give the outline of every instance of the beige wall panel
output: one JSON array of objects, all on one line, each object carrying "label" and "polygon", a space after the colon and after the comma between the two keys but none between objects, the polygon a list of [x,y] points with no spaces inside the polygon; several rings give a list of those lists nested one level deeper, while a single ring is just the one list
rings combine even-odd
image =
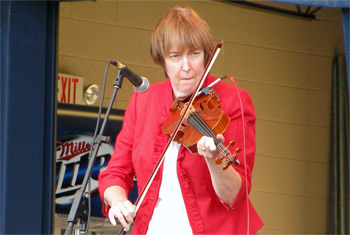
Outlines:
[{"label": "beige wall panel", "polygon": [[330,110],[330,94],[325,92],[313,91],[272,85],[253,83],[248,83],[240,82],[241,84],[245,84],[245,87],[250,93],[254,103],[256,114],[259,118],[281,122],[300,124],[306,125],[306,124],[326,127],[330,126],[329,114]]},{"label": "beige wall panel", "polygon": [[[232,4],[214,3],[210,4],[217,4],[217,6],[211,6],[215,7],[217,14],[210,14],[211,10],[210,8],[206,8],[203,10],[203,14],[211,27],[213,32],[215,36],[223,40],[237,43],[247,45],[257,45],[266,46],[266,42],[273,37],[274,28],[268,27],[271,29],[266,29],[265,26],[268,22],[267,21],[265,25],[265,20],[268,20],[268,17],[263,17],[266,16],[274,17],[272,15],[257,11],[248,9],[239,5]],[[265,30],[269,30],[262,35],[261,32]],[[259,43],[256,42],[260,40]],[[260,39],[264,38],[263,40]]]},{"label": "beige wall panel", "polygon": [[118,4],[117,11],[117,24],[130,27],[141,28],[150,30],[154,28],[156,24],[164,12],[164,9],[159,7],[163,4],[162,1],[118,1],[117,6]]},{"label": "beige wall panel", "polygon": [[[316,16],[316,20],[324,20],[341,23],[342,19],[341,20],[341,16],[339,13],[340,9],[338,8],[322,8],[315,13]],[[289,4],[281,3],[270,1],[265,1],[259,0],[258,2],[265,5],[281,8],[290,10],[295,11],[297,11],[297,8],[295,4]],[[299,5],[300,8],[302,12],[306,12],[308,6]],[[317,8],[318,7],[311,7],[310,12]]]},{"label": "beige wall panel", "polygon": [[237,78],[262,83],[266,83],[301,88],[307,88],[326,91],[330,91],[330,76],[332,64],[332,57],[323,57],[301,53],[277,50],[266,48],[254,47],[246,45],[241,45],[230,43],[225,43],[224,46],[225,67]]},{"label": "beige wall panel", "polygon": [[287,194],[303,196],[305,193],[307,185],[306,186],[307,181],[305,180],[307,176],[306,173],[307,165],[305,161],[274,157],[256,155],[256,164],[254,168],[253,185],[256,191],[265,191],[278,194]]},{"label": "beige wall panel", "polygon": [[[217,7],[216,13],[223,18],[219,18],[215,15],[210,14],[210,8],[206,8],[202,15],[206,18],[213,31],[214,35],[223,40],[232,41],[237,43],[267,47],[293,51],[300,51],[319,54],[333,55],[334,49],[334,42],[339,43],[338,41],[342,39],[342,32],[338,30],[341,26],[341,22],[334,22],[321,20],[317,21],[308,20],[301,18],[272,13],[268,11],[252,10],[252,8],[243,7],[236,4],[222,4],[222,7]],[[334,16],[333,11],[339,12],[339,8],[328,11],[331,15],[331,20]],[[215,4],[211,2],[207,4]],[[336,17],[335,21],[339,21]],[[220,19],[225,19],[224,22]],[[323,39],[329,39],[326,41]]]},{"label": "beige wall panel", "polygon": [[[209,1],[176,1],[172,0],[162,1],[157,0],[155,1],[119,1],[117,4],[117,24],[123,25],[131,27],[148,29],[152,30],[160,18],[167,10],[176,6],[183,5],[190,6],[199,12],[200,12],[203,7],[206,8]],[[207,16],[201,15],[205,18]]]},{"label": "beige wall panel", "polygon": [[[320,54],[332,57],[336,51],[344,51],[343,35],[341,29],[341,24],[337,23],[308,21],[281,17],[281,16],[264,13],[263,18],[259,15],[249,16],[242,16],[233,13],[239,22],[233,25],[227,25],[230,21],[230,17],[225,17],[224,27],[215,27],[215,30],[221,30],[224,32],[214,32],[214,35],[220,35],[219,39],[229,42],[234,42],[242,45],[272,48],[284,51],[308,53],[319,55]],[[291,70],[285,70],[290,73],[294,73],[295,69]],[[235,53],[242,56],[247,55],[246,53]],[[283,63],[287,66],[291,63]],[[225,7],[223,11],[228,11]],[[252,18],[257,22],[252,22]],[[245,32],[250,34],[245,36]],[[252,11],[247,11],[251,14]],[[299,62],[304,61],[299,59]],[[280,60],[280,63],[285,62]],[[280,67],[275,66],[275,69]]]},{"label": "beige wall panel", "polygon": [[213,32],[214,36],[219,39],[245,45],[250,45],[294,51],[309,51],[309,36],[304,32],[308,32],[309,26],[305,20],[297,18],[292,18],[287,16],[283,16],[267,12],[256,10],[252,10],[242,6],[219,3],[207,3],[210,4],[218,4],[215,7],[216,14],[211,14],[211,8],[206,8],[202,15],[204,15]]},{"label": "beige wall panel", "polygon": [[343,38],[342,23],[335,23],[323,21],[312,21],[308,24],[310,24],[310,28],[308,33],[310,38],[310,52],[312,53],[331,56],[335,55],[335,51],[344,51],[344,43]]},{"label": "beige wall panel", "polygon": [[314,91],[310,91],[309,90],[306,105],[307,103],[307,112],[309,119],[307,124],[325,127],[330,127],[330,121],[331,99],[331,93],[325,92]]},{"label": "beige wall panel", "polygon": [[[324,20],[328,21],[341,23],[342,21],[339,8],[322,8],[315,13],[316,17],[316,20]],[[294,11],[297,11],[297,8],[295,4],[288,4],[270,1],[266,1],[258,0],[258,4],[259,3],[266,5]],[[300,8],[302,12],[306,12],[308,6],[299,5]],[[310,12],[317,8],[312,6],[310,9]],[[300,18],[295,16],[294,16],[294,18]],[[278,15],[280,13],[274,13]]]},{"label": "beige wall panel", "polygon": [[329,166],[327,163],[317,162],[308,162],[307,165],[306,184],[307,182],[306,195],[325,199],[327,198],[328,188],[328,176]]},{"label": "beige wall panel", "polygon": [[72,4],[72,15],[70,15],[74,18],[84,19],[96,22],[100,22],[111,23],[115,24],[116,22],[116,15],[117,1],[104,0],[102,1],[83,1]]},{"label": "beige wall panel", "polygon": [[60,17],[71,17],[71,4],[72,6],[71,2],[60,2],[59,13]]},{"label": "beige wall panel", "polygon": [[290,235],[292,233],[289,231],[284,230],[272,229],[264,227],[263,229],[258,232],[258,234],[276,234],[280,235],[282,234],[286,234]]},{"label": "beige wall panel", "polygon": [[342,24],[342,18],[341,9],[339,8],[323,8],[315,14],[317,15],[316,19],[320,21],[322,21],[320,20],[334,22]]},{"label": "beige wall panel", "polygon": [[333,57],[329,57],[310,55],[308,58],[304,57],[305,63],[307,63],[308,69],[309,69],[307,73],[303,76],[302,75],[302,79],[305,79],[308,85],[307,87],[310,89],[323,91],[330,92],[331,90],[331,83],[332,63]]},{"label": "beige wall panel", "polygon": [[317,127],[313,127],[268,121],[264,120],[257,120],[256,131],[257,148],[256,153],[260,155],[307,161],[311,161],[328,162],[329,150],[329,132],[327,128]]},{"label": "beige wall panel", "polygon": [[300,145],[294,147],[299,147],[299,146],[304,145],[306,146],[306,152],[305,156],[308,161],[312,161],[326,163],[328,164],[329,160],[329,156],[330,136],[330,128],[328,127],[306,126],[306,134],[307,138],[305,142],[300,144]]},{"label": "beige wall panel", "polygon": [[[140,30],[138,33],[137,51],[136,57],[134,60],[135,62],[141,64],[139,65],[144,65],[150,67],[160,67],[157,65],[155,65],[150,55],[150,47],[151,31],[145,30]],[[123,46],[122,44],[119,46]],[[128,48],[128,46],[125,47]]]},{"label": "beige wall panel", "polygon": [[[59,55],[58,61],[59,60],[58,72],[61,73],[70,74],[79,76],[84,77],[85,82],[88,82],[87,74],[90,72],[88,64],[88,62],[90,66],[90,61],[89,59],[73,57],[71,56]],[[92,62],[95,63],[95,61]]]},{"label": "beige wall panel", "polygon": [[[66,35],[59,40],[60,53],[64,54],[73,55],[81,57],[94,58],[98,60],[105,60],[109,61],[111,58],[115,58],[117,53],[124,57],[119,60],[134,60],[138,58],[138,50],[139,32],[133,29],[120,27],[114,27],[110,25],[85,21],[68,19],[61,19],[60,23],[60,32],[64,32]],[[130,45],[127,47],[124,45]]]},{"label": "beige wall panel", "polygon": [[327,199],[321,198],[307,197],[306,202],[306,220],[307,222],[305,232],[306,233],[311,234],[309,233],[316,234],[326,234],[327,228],[327,218],[328,220],[327,211]]},{"label": "beige wall panel", "polygon": [[254,203],[255,208],[261,217],[265,224],[263,228],[258,232],[265,235],[264,229],[272,229],[284,231],[288,232],[290,234],[304,234],[306,223],[306,199],[305,197],[290,195],[281,194],[266,192],[255,191],[251,198]]}]

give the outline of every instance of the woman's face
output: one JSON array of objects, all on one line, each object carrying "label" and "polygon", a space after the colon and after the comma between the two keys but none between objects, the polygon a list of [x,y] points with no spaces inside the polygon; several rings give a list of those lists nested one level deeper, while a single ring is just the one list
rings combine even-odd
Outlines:
[{"label": "woman's face", "polygon": [[173,47],[165,57],[165,70],[171,82],[171,83],[175,97],[181,99],[189,96],[193,93],[199,82],[204,72],[205,67],[204,62],[204,53],[203,49],[191,50],[187,49],[182,52],[178,51],[177,47]]}]

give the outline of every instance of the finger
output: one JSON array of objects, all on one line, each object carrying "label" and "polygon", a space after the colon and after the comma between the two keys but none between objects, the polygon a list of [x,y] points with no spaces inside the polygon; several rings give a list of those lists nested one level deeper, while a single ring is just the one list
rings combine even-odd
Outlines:
[{"label": "finger", "polygon": [[204,136],[200,137],[202,138],[197,142],[197,147],[199,154],[203,155],[203,152],[206,150],[205,145],[205,141],[206,137]]},{"label": "finger", "polygon": [[132,213],[133,215],[132,211],[133,209],[131,207],[124,204],[122,204],[124,205],[120,208],[125,220],[128,224],[131,224],[133,221],[133,217]]},{"label": "finger", "polygon": [[213,138],[208,138],[206,141],[206,149],[207,149],[212,152],[216,151],[217,149],[215,144]]},{"label": "finger", "polygon": [[218,140],[223,143],[225,142],[225,139],[223,135],[222,134],[218,134],[217,137]]},{"label": "finger", "polygon": [[124,215],[121,213],[120,212],[117,216],[117,218],[123,227],[127,230],[129,230],[129,224],[126,220]]},{"label": "finger", "polygon": [[112,225],[115,225],[113,226],[117,225],[116,217],[117,215],[115,212],[115,208],[112,208],[109,210],[108,217]]},{"label": "finger", "polygon": [[125,204],[126,207],[132,217],[134,218],[136,214],[136,208],[134,204],[129,201],[128,200]]},{"label": "finger", "polygon": [[110,221],[113,225],[117,225],[118,221],[119,221],[122,226],[127,230],[129,230],[129,226],[132,222],[134,217],[135,212],[135,208],[133,204],[129,201],[126,201],[122,202],[118,202],[116,205],[112,206],[110,210],[109,211],[108,217]]}]

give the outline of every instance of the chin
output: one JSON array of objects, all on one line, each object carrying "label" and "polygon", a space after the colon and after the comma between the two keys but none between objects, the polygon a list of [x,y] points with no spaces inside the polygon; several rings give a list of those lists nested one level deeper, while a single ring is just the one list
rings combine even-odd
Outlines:
[{"label": "chin", "polygon": [[189,86],[184,86],[184,84],[181,88],[183,89],[177,89],[177,92],[175,92],[176,97],[179,98],[185,98],[191,95],[194,91],[196,87],[192,84]]},{"label": "chin", "polygon": [[177,98],[186,98],[192,95],[193,91],[192,90],[188,92],[179,92],[177,96]]}]

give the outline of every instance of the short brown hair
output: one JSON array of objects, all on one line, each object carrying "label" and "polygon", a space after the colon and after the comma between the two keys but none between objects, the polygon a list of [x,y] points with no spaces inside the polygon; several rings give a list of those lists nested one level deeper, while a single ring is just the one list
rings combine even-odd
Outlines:
[{"label": "short brown hair", "polygon": [[165,67],[165,63],[164,58],[171,49],[173,43],[177,43],[180,51],[187,49],[193,50],[196,49],[203,49],[205,54],[205,65],[206,65],[215,47],[213,38],[208,25],[193,9],[183,6],[178,6],[167,11],[167,12],[160,20],[156,26],[152,34],[150,51],[153,61],[164,69]]}]

